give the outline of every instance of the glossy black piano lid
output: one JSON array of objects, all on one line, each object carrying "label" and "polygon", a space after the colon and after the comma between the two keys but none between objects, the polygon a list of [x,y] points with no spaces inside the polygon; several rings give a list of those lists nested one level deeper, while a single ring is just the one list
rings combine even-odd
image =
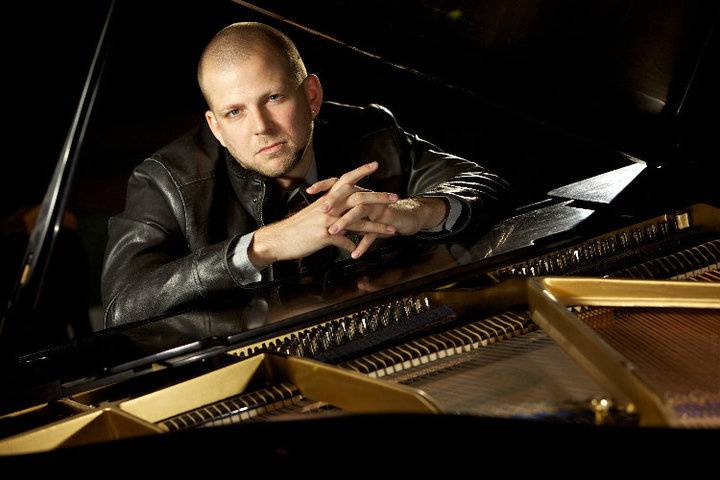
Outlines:
[{"label": "glossy black piano lid", "polygon": [[[541,2],[459,1],[434,0],[387,2],[376,0],[361,2],[338,0],[326,2],[319,8],[310,8],[303,2],[284,2],[280,0],[235,0],[240,4],[250,6],[378,56],[388,62],[413,69],[446,85],[469,92],[488,104],[530,119],[535,123],[544,122],[643,158],[659,153],[669,139],[657,137],[658,129],[675,127],[663,124],[690,107],[690,90],[697,88],[699,63],[707,48],[710,34],[717,20],[718,5],[711,1],[611,1],[597,0],[579,3],[570,1]],[[435,100],[429,100],[430,111],[440,109]],[[463,106],[454,105],[453,110],[456,116]]]},{"label": "glossy black piano lid", "polygon": [[[571,1],[533,7],[537,2],[516,2],[510,11],[503,11],[504,2],[429,2],[253,2],[255,6],[291,19],[291,23],[247,5],[224,2],[119,2],[109,57],[68,210],[76,217],[77,229],[68,231],[68,249],[82,248],[59,259],[48,288],[48,304],[26,340],[28,351],[88,334],[87,321],[77,321],[77,312],[89,311],[90,320],[99,316],[99,280],[107,218],[123,209],[126,176],[146,156],[201,120],[204,104],[195,84],[195,62],[206,41],[220,28],[233,21],[261,20],[284,30],[296,41],[311,71],[321,75],[327,98],[357,103],[380,102],[395,112],[401,125],[458,154],[483,161],[512,179],[518,191],[518,204],[544,199],[548,190],[631,163],[620,150],[650,161],[695,161],[707,139],[702,130],[690,128],[698,119],[691,106],[704,106],[711,89],[705,64],[690,69],[704,50],[715,54],[715,43],[705,44],[717,8],[713,2],[591,2],[584,12]],[[26,23],[40,26],[32,33],[47,42],[50,64],[32,61],[34,50],[17,45],[26,73],[36,81],[14,87],[17,97],[34,99],[29,108],[22,103],[17,110],[25,112],[17,141],[8,147],[7,158],[17,158],[17,172],[4,178],[4,182],[22,181],[24,194],[2,203],[4,219],[22,206],[31,206],[40,200],[69,119],[79,91],[105,7],[90,1],[23,13]],[[572,229],[592,212],[563,206],[558,201],[554,231],[538,232],[534,223],[515,219],[497,227],[481,238],[466,239],[455,245],[417,246],[427,255],[438,254],[445,259],[403,277],[408,291],[425,279],[437,282],[448,272],[479,261],[491,264],[528,247],[545,234],[554,237]],[[187,320],[195,313],[118,330],[109,345],[133,343],[134,347],[103,347],[108,358],[99,365],[121,365],[175,347],[200,348],[198,342],[224,344],[249,330],[242,304],[222,320],[209,320],[217,313],[202,313],[204,321]],[[311,282],[305,294],[318,302],[257,320],[256,330],[294,316],[299,322],[313,314],[380,298],[384,294],[356,288],[358,278],[369,273],[339,270],[331,291],[323,281]],[[680,124],[664,109],[654,110],[642,102],[655,85],[668,94],[652,97],[676,106],[672,92],[683,92],[692,78],[694,86]],[[643,82],[658,79],[642,67],[647,51],[664,59],[649,66],[651,71],[661,71],[660,84]],[[377,59],[317,35],[317,31],[382,58]],[[379,275],[377,257],[366,262]],[[681,148],[671,147],[678,134]],[[514,235],[498,236],[507,227]]]}]

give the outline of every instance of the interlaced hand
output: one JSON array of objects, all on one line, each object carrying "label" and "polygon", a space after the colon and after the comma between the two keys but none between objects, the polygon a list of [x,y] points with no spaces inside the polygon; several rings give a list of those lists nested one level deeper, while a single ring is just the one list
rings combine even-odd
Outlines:
[{"label": "interlaced hand", "polygon": [[[377,168],[377,162],[373,162],[345,174],[339,178],[329,178],[315,183],[307,189],[308,193],[315,194],[325,191],[323,210],[339,218],[328,228],[328,233],[332,235],[342,234],[346,231],[366,233],[351,254],[354,259],[363,255],[377,238],[390,236],[395,234],[410,235],[417,233],[421,227],[419,212],[420,202],[413,200],[399,200],[398,195],[393,193],[374,192],[357,186],[358,181]],[[370,225],[386,225],[384,230],[367,227]]]},{"label": "interlaced hand", "polygon": [[[345,249],[357,259],[368,247],[364,247],[365,237],[357,246],[348,238],[344,236],[346,230],[368,234],[379,235],[391,235],[395,233],[395,227],[368,219],[367,215],[375,212],[367,209],[371,206],[384,206],[397,201],[397,195],[393,194],[374,192],[357,187],[356,183],[377,169],[377,162],[373,162],[346,173],[342,177],[318,182],[307,189],[308,193],[316,193],[330,189],[328,193],[290,217],[257,230],[248,253],[250,259],[256,266],[261,267],[277,261],[302,258],[330,245]],[[331,228],[338,220],[352,211],[350,216],[338,227]],[[363,244],[363,249],[358,251],[360,244]]]}]

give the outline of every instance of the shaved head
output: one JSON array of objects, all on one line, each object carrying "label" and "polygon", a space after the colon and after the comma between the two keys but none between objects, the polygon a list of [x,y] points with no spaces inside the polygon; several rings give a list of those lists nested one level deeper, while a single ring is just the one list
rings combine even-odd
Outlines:
[{"label": "shaved head", "polygon": [[312,163],[312,137],[315,117],[320,110],[323,97],[322,87],[317,76],[308,74],[295,46],[287,36],[270,26],[258,23],[235,23],[218,32],[203,51],[198,67],[198,82],[208,105],[205,118],[210,129],[217,140],[242,167],[276,179],[283,189],[304,177]]},{"label": "shaved head", "polygon": [[227,26],[217,33],[205,48],[200,58],[197,75],[199,86],[208,105],[212,110],[211,95],[208,86],[208,76],[235,68],[255,55],[269,55],[281,62],[289,79],[299,85],[307,76],[306,68],[294,44],[286,35],[274,28],[264,24],[255,22],[241,22]]}]

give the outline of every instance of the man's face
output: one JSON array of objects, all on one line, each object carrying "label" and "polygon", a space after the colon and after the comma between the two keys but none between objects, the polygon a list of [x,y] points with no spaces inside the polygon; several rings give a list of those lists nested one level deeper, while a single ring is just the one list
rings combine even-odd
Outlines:
[{"label": "man's face", "polygon": [[205,113],[207,121],[216,137],[241,165],[269,177],[284,177],[296,167],[311,136],[313,115],[310,104],[319,100],[313,98],[312,86],[308,87],[308,82],[319,82],[316,77],[309,77],[300,85],[288,75],[282,63],[271,55],[260,52],[227,68],[209,68],[205,76],[205,84],[212,110]]}]

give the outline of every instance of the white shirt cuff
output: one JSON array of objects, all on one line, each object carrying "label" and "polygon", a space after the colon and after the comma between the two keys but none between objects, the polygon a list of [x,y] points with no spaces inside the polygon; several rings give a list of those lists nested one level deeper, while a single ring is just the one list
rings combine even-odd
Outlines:
[{"label": "white shirt cuff", "polygon": [[259,282],[262,278],[261,272],[250,260],[248,256],[248,248],[254,237],[255,232],[254,231],[240,237],[235,247],[231,260],[232,266],[238,270],[240,279],[239,282],[242,285],[247,285],[251,283]]}]

